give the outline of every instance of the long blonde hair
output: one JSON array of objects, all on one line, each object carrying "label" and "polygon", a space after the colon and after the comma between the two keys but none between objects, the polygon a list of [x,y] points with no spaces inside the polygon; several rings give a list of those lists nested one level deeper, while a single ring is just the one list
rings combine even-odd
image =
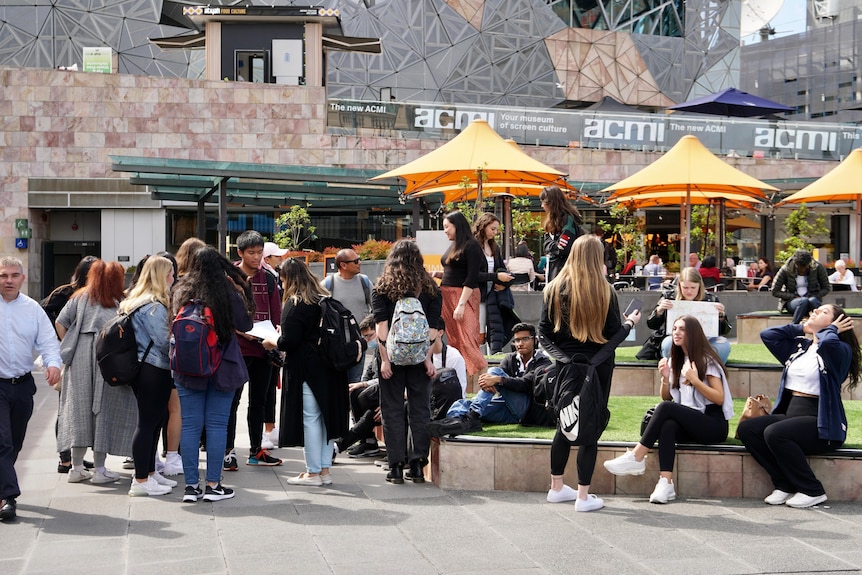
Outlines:
[{"label": "long blonde hair", "polygon": [[152,255],[144,263],[138,281],[129,293],[127,298],[120,303],[120,310],[126,313],[130,312],[148,303],[157,302],[162,304],[170,310],[170,289],[167,284],[167,275],[173,271],[173,263],[165,257]]},{"label": "long blonde hair", "polygon": [[311,271],[305,262],[296,258],[287,258],[279,267],[279,272],[284,288],[284,301],[292,300],[295,304],[300,302],[311,305],[317,304],[323,296],[331,295],[329,291],[319,284],[319,280]]},{"label": "long blonde hair", "polygon": [[703,301],[705,298],[706,288],[700,273],[695,267],[686,267],[681,272],[676,288],[675,300],[684,300],[682,289],[682,282],[685,281],[699,284],[698,292],[692,301]]},{"label": "long blonde hair", "polygon": [[600,240],[594,235],[582,235],[575,241],[565,264],[560,272],[544,289],[544,300],[556,332],[560,331],[566,319],[573,339],[583,342],[589,341],[603,344],[608,340],[602,335],[612,295],[610,285],[607,281],[604,269],[604,248]]}]

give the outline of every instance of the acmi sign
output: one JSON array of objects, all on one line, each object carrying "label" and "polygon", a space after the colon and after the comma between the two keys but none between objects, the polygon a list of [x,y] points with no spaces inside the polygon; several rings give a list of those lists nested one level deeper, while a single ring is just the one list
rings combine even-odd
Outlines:
[{"label": "acmi sign", "polygon": [[417,107],[415,111],[414,126],[418,128],[429,129],[449,129],[462,130],[471,122],[476,119],[481,119],[486,120],[491,127],[495,127],[495,112],[484,112],[472,110],[459,110]]},{"label": "acmi sign", "polygon": [[770,128],[756,128],[754,146],[760,148],[770,148],[833,152],[837,150],[837,132],[794,129]]},{"label": "acmi sign", "polygon": [[629,121],[594,119],[585,119],[583,132],[584,138],[636,141],[663,142],[665,138],[665,124],[661,122]]}]

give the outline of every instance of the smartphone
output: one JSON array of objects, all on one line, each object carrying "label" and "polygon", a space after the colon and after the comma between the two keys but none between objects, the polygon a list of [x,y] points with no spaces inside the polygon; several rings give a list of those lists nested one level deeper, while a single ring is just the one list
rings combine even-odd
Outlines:
[{"label": "smartphone", "polygon": [[643,306],[643,302],[639,299],[633,298],[630,302],[625,311],[623,315],[626,317],[630,316],[633,312],[641,310]]}]

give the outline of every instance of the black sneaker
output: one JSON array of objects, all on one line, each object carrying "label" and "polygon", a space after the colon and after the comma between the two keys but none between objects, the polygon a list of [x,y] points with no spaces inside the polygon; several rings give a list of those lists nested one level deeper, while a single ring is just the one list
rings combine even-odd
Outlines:
[{"label": "black sneaker", "polygon": [[380,453],[378,442],[370,443],[363,441],[358,444],[348,449],[347,451],[350,458],[361,458],[374,457]]},{"label": "black sneaker", "polygon": [[238,460],[234,450],[231,450],[228,454],[224,456],[223,467],[224,471],[237,471],[238,467]]},{"label": "black sneaker", "polygon": [[203,496],[203,492],[198,486],[192,485],[186,485],[184,495],[182,501],[185,502],[195,502]]},{"label": "black sneaker", "polygon": [[460,435],[482,430],[481,420],[479,414],[470,410],[467,414],[453,417],[448,417],[443,419],[430,422],[427,426],[430,436],[439,438],[447,435],[451,436]]},{"label": "black sneaker", "polygon": [[234,490],[229,488],[223,487],[220,482],[216,487],[206,486],[205,492],[203,496],[203,501],[218,501],[233,498],[235,494]]},{"label": "black sneaker", "polygon": [[250,455],[247,461],[247,465],[256,466],[278,466],[282,465],[282,460],[278,458],[272,457],[266,449],[261,449],[254,455]]}]

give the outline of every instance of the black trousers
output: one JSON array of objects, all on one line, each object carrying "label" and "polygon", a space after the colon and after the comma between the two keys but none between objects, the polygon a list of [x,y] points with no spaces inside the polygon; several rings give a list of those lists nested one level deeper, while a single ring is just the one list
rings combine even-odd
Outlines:
[{"label": "black trousers", "polygon": [[374,438],[374,428],[379,424],[374,418],[375,411],[380,404],[379,385],[372,385],[366,388],[356,388],[350,394],[350,402],[351,410],[355,423],[339,441],[339,450],[343,451],[359,441]]},{"label": "black trousers", "polygon": [[[266,410],[266,404],[268,391],[272,383],[271,376],[272,364],[264,357],[244,357],[249,376],[248,387],[248,406],[247,417],[250,451],[252,455],[256,454],[260,449]],[[232,450],[235,446],[237,413],[244,388],[239,388],[235,393],[228,426],[226,450]]]},{"label": "black trousers", "polygon": [[140,479],[146,479],[149,474],[155,471],[155,459],[161,427],[166,417],[171,391],[174,387],[173,381],[170,370],[162,369],[146,363],[142,363],[138,377],[133,388],[137,400],[138,412],[138,423],[132,442],[132,452],[135,463],[135,478]]},{"label": "black trousers", "polygon": [[708,405],[703,413],[691,408],[669,401],[664,401],[657,405],[654,413],[639,443],[651,449],[658,439],[660,471],[673,472],[675,457],[675,448],[677,443],[688,443],[707,444],[720,443],[726,440],[728,433],[728,423],[723,414],[722,406],[714,404]]},{"label": "black trousers", "polygon": [[18,454],[22,448],[28,424],[33,411],[34,403],[33,397],[36,392],[34,377],[30,376],[14,384],[0,382],[0,499],[6,499],[20,495],[20,491],[16,472],[14,467]]},{"label": "black trousers", "polygon": [[790,493],[803,493],[810,496],[818,496],[825,493],[822,483],[815,476],[808,463],[806,456],[824,453],[839,448],[843,442],[821,440],[818,436],[817,418],[819,399],[796,396],[792,396],[786,413],[762,416],[744,421],[738,427],[740,439],[755,459],[769,474],[775,488]]},{"label": "black trousers", "polygon": [[[425,370],[424,363],[413,366],[392,366],[392,378],[386,379],[380,378],[380,402],[384,437],[390,466],[400,463],[410,462],[418,460],[427,463],[430,449],[430,435],[426,427],[430,420],[430,408],[431,382]],[[405,421],[405,404],[404,400],[405,390],[407,394],[407,417]],[[406,431],[409,420],[410,435],[409,445]]]}]

